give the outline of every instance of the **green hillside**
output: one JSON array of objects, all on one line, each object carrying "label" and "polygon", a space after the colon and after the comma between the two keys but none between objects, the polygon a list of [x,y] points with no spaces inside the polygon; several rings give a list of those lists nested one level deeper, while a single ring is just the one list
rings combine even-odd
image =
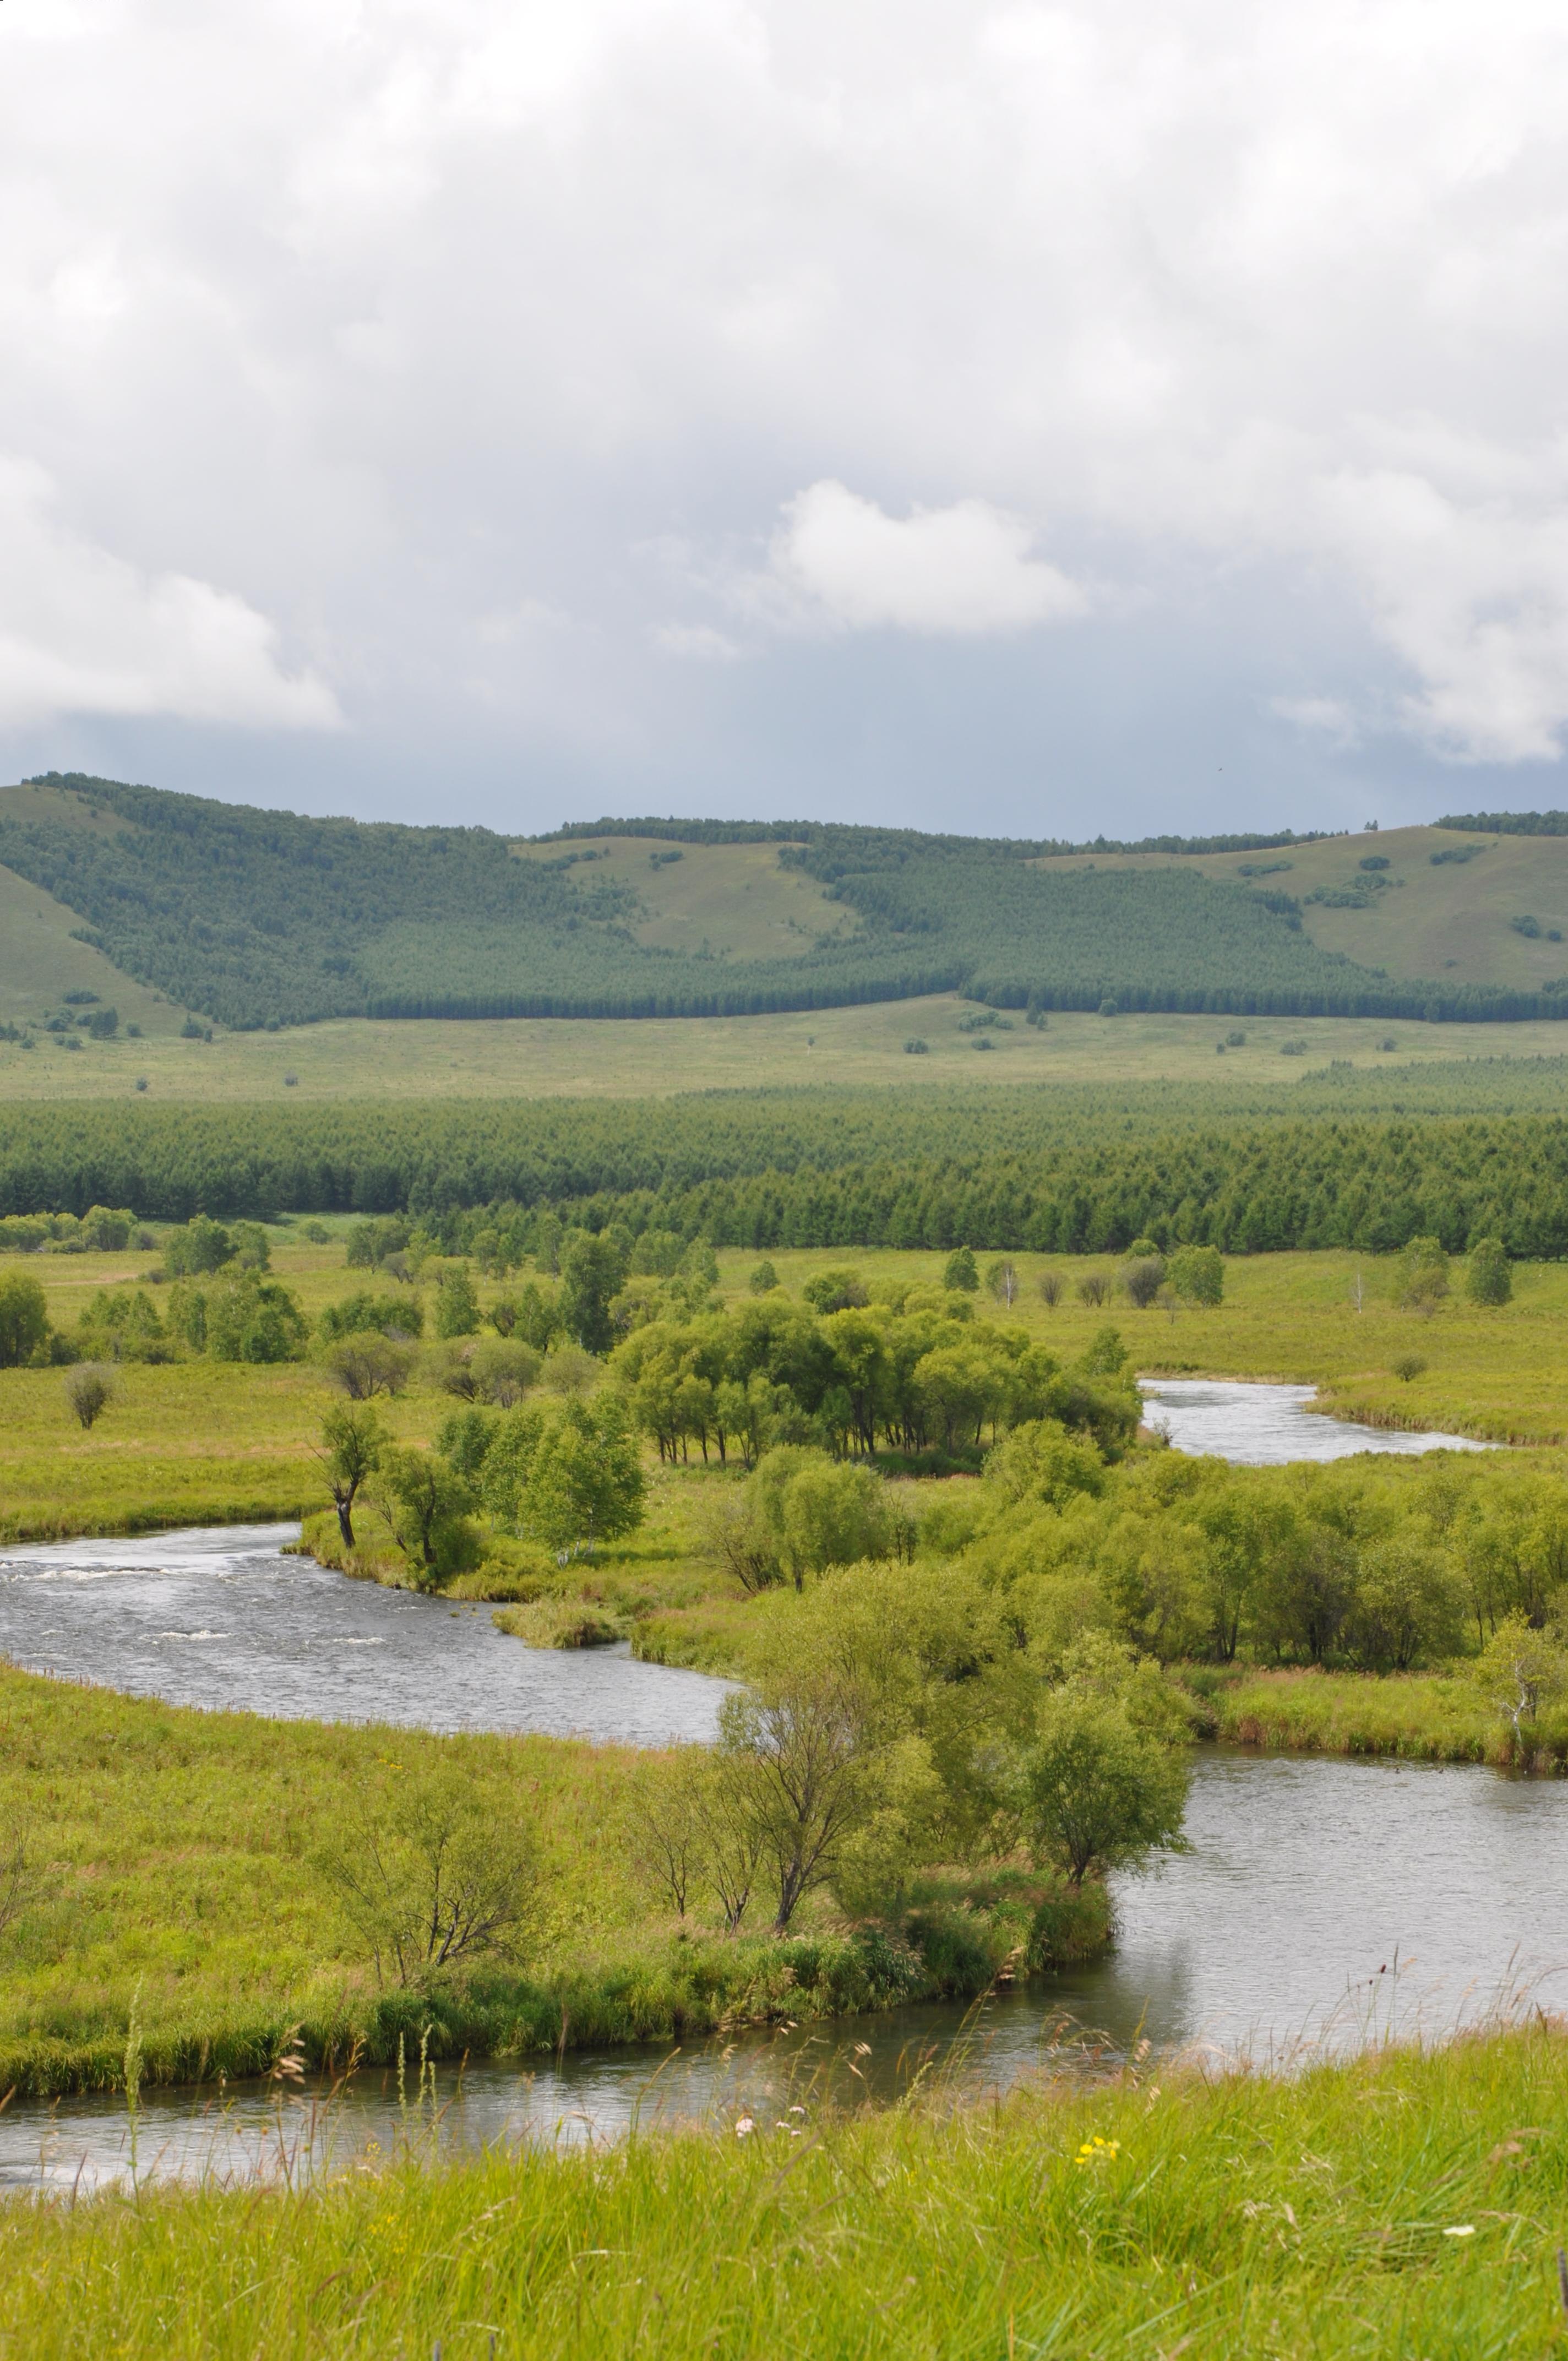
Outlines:
[{"label": "green hillside", "polygon": [[1003,1008],[1353,1018],[1526,1020],[1568,1014],[1568,837],[1526,837],[1465,824],[1365,838],[1234,837],[1079,848],[808,823],[606,822],[524,844],[480,828],[419,828],[299,818],[70,774],[0,791],[0,893],[32,895],[38,959],[27,925],[10,927],[9,966],[0,962],[0,1020],[38,1022],[71,961],[93,963],[88,992],[122,978],[146,1031],[193,1011],[235,1031],[346,1018],[708,1017],[830,1008],[956,992]]}]

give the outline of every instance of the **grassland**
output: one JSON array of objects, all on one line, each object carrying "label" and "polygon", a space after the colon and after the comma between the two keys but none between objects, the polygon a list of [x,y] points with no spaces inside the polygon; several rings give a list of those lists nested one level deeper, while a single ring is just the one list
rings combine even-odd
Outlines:
[{"label": "grassland", "polygon": [[[1563,944],[1550,941],[1551,928],[1568,933],[1568,839],[1509,836],[1414,827],[1295,845],[1275,851],[1208,855],[1087,854],[1039,864],[1052,869],[1189,867],[1215,879],[1251,875],[1255,884],[1302,901],[1302,927],[1321,947],[1394,975],[1535,990],[1568,972]],[[1313,893],[1353,885],[1366,876],[1358,864],[1365,857],[1388,861],[1387,884],[1359,909],[1311,902]],[[1541,932],[1532,939],[1511,925],[1515,917],[1534,917]],[[1433,862],[1433,853],[1465,856]]]},{"label": "grassland", "polygon": [[[1076,1894],[1036,1879],[990,1903],[998,1923],[961,1905],[962,1881],[926,1883],[924,1975],[883,1990],[849,1932],[826,1904],[809,1903],[783,1944],[761,1934],[726,1942],[696,1906],[683,1924],[644,1874],[627,1810],[635,1752],[542,1737],[465,1736],[201,1712],[0,1669],[0,1804],[8,1847],[21,1837],[28,1856],[22,1916],[0,1931],[0,2088],[34,2093],[121,2087],[130,2010],[143,2030],[148,2080],[170,2082],[266,2073],[292,2042],[313,2069],[358,2052],[372,2063],[395,2058],[399,2036],[430,2027],[433,2054],[499,2053],[704,2035],[722,2026],[804,2018],[984,1986],[1021,1938],[1043,1956],[1080,1957],[1102,1945],[1108,1911],[1102,1888]],[[542,1875],[543,1916],[521,1960],[382,1989],[327,1863],[349,1798],[372,1827],[395,1828],[416,1782],[446,1769],[532,1832]]]},{"label": "grassland", "polygon": [[[429,1099],[494,1096],[661,1097],[693,1091],[825,1083],[914,1090],[938,1082],[1101,1084],[1180,1081],[1234,1091],[1251,1112],[1260,1095],[1284,1104],[1301,1078],[1345,1067],[1383,1079],[1459,1060],[1496,1073],[1498,1060],[1559,1057],[1568,1050],[1568,1027],[1555,1024],[1420,1024],[1354,1018],[1216,1018],[1168,1015],[1055,1013],[1043,1031],[1012,1019],[1011,1029],[959,1030],[974,1005],[951,994],[805,1013],[710,1018],[337,1019],[273,1032],[216,1033],[213,1043],[178,1038],[183,1013],[111,973],[86,980],[126,1017],[140,1006],[146,1039],[90,1042],[69,1053],[49,1036],[30,1050],[0,1041],[0,1102],[85,1101],[136,1095],[139,1078],[154,1100]],[[0,988],[0,1021],[23,1021],[37,1012]],[[1220,1056],[1216,1048],[1236,1030],[1246,1038]],[[1454,1076],[1456,1110],[1465,1101],[1463,1072]],[[927,1054],[907,1055],[907,1040],[925,1039]],[[1282,1055],[1286,1041],[1306,1044],[1300,1054]],[[79,944],[84,962],[108,963]]]},{"label": "grassland", "polygon": [[[1428,1319],[1397,1308],[1387,1262],[1329,1253],[1262,1256],[1230,1262],[1224,1303],[1215,1311],[1142,1312],[1080,1302],[1076,1285],[1091,1271],[1114,1282],[1115,1258],[1015,1256],[1021,1290],[1009,1316],[1067,1359],[1078,1356],[1109,1318],[1118,1323],[1141,1371],[1313,1382],[1328,1408],[1378,1425],[1448,1432],[1498,1442],[1554,1446],[1568,1441],[1568,1266],[1517,1265],[1513,1303],[1481,1311],[1453,1298]],[[309,1455],[327,1394],[313,1363],[254,1367],[202,1361],[123,1370],[115,1404],[87,1434],[71,1418],[59,1371],[0,1371],[0,1537],[18,1540],[297,1515],[322,1503],[319,1476]],[[325,1245],[308,1244],[295,1228],[274,1231],[273,1267],[311,1314],[361,1282],[343,1264],[344,1221],[334,1221]],[[44,1281],[52,1321],[71,1328],[96,1288],[137,1277],[150,1257],[86,1255],[30,1257],[26,1266]],[[770,1259],[792,1293],[816,1270],[850,1263],[867,1276],[935,1284],[944,1257],[919,1250],[779,1250]],[[674,1476],[655,1497],[667,1502],[638,1543],[639,1581],[676,1580],[690,1518]],[[389,1413],[402,1439],[426,1442],[452,1405],[444,1394],[414,1389]],[[740,1296],[757,1257],[729,1249],[719,1257],[722,1295]],[[1048,1268],[1066,1279],[1066,1299],[1052,1310],[1039,1297],[1038,1278]],[[1400,1380],[1394,1364],[1410,1355],[1428,1365],[1412,1381]]]},{"label": "grassland", "polygon": [[181,2361],[349,2353],[544,2361],[567,2351],[606,2356],[908,2356],[910,2361],[1190,2355],[1193,2361],[1385,2361],[1425,2356],[1479,2361],[1557,2350],[1563,2327],[1554,2255],[1568,2192],[1568,2042],[1543,2026],[1421,2053],[1390,2049],[1282,2081],[1169,2075],[1019,2094],[995,2107],[950,2108],[938,2092],[895,2113],[837,2113],[820,2104],[738,2140],[733,2127],[562,2157],[525,2152],[444,2165],[402,2155],[307,2193],[165,2190],[75,2205],[10,2207],[0,2223],[0,2355],[159,2354]]},{"label": "grassland", "polygon": [[[584,874],[632,888],[641,909],[629,924],[636,939],[649,948],[756,961],[798,957],[821,940],[847,939],[860,930],[854,912],[828,899],[821,885],[799,871],[782,866],[776,842],[682,846],[678,861],[666,858],[675,848],[639,839],[607,837],[572,843],[571,851],[591,856],[595,865]],[[513,847],[519,858],[550,863],[561,859],[563,847],[548,843]]]}]

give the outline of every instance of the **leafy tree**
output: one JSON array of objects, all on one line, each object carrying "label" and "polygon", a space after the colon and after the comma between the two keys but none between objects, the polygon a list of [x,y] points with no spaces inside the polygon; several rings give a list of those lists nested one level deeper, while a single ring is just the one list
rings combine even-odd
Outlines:
[{"label": "leafy tree", "polygon": [[1397,1257],[1395,1271],[1395,1300],[1400,1306],[1429,1317],[1449,1292],[1448,1259],[1441,1241],[1428,1235],[1411,1238]]},{"label": "leafy tree", "polygon": [[172,1232],[163,1242],[163,1266],[170,1278],[187,1278],[214,1273],[236,1257],[236,1246],[230,1231],[202,1213],[192,1218],[182,1229]]},{"label": "leafy tree", "polygon": [[755,1266],[748,1280],[748,1289],[751,1294],[759,1296],[768,1293],[780,1284],[773,1263],[764,1258]]},{"label": "leafy tree", "polygon": [[1223,1299],[1224,1261],[1217,1246],[1190,1245],[1179,1247],[1168,1261],[1168,1275],[1177,1293],[1183,1301],[1205,1307],[1218,1306]]},{"label": "leafy tree", "polygon": [[1486,1701],[1511,1722],[1516,1745],[1521,1743],[1523,1726],[1538,1722],[1543,1705],[1560,1696],[1568,1685],[1568,1655],[1558,1639],[1530,1625],[1522,1617],[1514,1615],[1501,1622],[1472,1670],[1472,1677]]},{"label": "leafy tree", "polygon": [[609,1306],[626,1279],[626,1260],[610,1239],[582,1232],[574,1234],[562,1257],[559,1318],[565,1334],[588,1352],[602,1356],[616,1341]]},{"label": "leafy tree", "polygon": [[324,1345],[342,1337],[375,1330],[391,1337],[404,1339],[420,1337],[423,1328],[423,1311],[416,1296],[378,1295],[363,1290],[323,1308],[316,1322],[316,1340]]},{"label": "leafy tree", "polygon": [[1104,1461],[1091,1445],[1073,1441],[1057,1420],[1036,1420],[1014,1427],[987,1455],[984,1471],[986,1492],[1002,1510],[1010,1510],[1027,1502],[1038,1502],[1061,1510],[1076,1497],[1100,1498],[1105,1488]]},{"label": "leafy tree", "polygon": [[1420,1659],[1440,1658],[1455,1651],[1463,1626],[1464,1600],[1458,1576],[1442,1553],[1405,1533],[1373,1544],[1365,1554],[1354,1602],[1346,1625],[1346,1640],[1355,1659],[1369,1670],[1407,1671]]},{"label": "leafy tree", "polygon": [[748,1482],[751,1509],[798,1592],[807,1575],[888,1554],[893,1543],[893,1521],[885,1485],[868,1469],[832,1462],[824,1453],[807,1448],[788,1445],[767,1454]]},{"label": "leafy tree", "polygon": [[1465,1279],[1466,1293],[1470,1301],[1477,1305],[1497,1306],[1509,1302],[1512,1293],[1511,1269],[1506,1251],[1500,1241],[1494,1237],[1485,1237],[1476,1242],[1468,1257]]},{"label": "leafy tree", "polygon": [[27,1274],[14,1272],[0,1276],[0,1367],[24,1367],[41,1354],[49,1334],[45,1292],[38,1280]]},{"label": "leafy tree", "polygon": [[545,1888],[536,1845],[510,1791],[475,1779],[455,1763],[403,1780],[393,1797],[346,1806],[341,1840],[318,1859],[348,1919],[368,1949],[379,1982],[407,1987],[491,1955],[515,1963],[524,1958],[542,1924]]},{"label": "leafy tree", "polygon": [[337,1518],[344,1546],[350,1551],[356,1547],[351,1515],[361,1488],[377,1469],[389,1439],[377,1412],[363,1402],[351,1401],[329,1407],[323,1418],[319,1444],[314,1454],[323,1468]]},{"label": "leafy tree", "polygon": [[366,1401],[379,1394],[396,1395],[403,1390],[411,1374],[414,1359],[414,1348],[375,1329],[340,1338],[323,1356],[328,1378],[354,1401]]},{"label": "leafy tree", "polygon": [[71,1369],[65,1382],[65,1392],[69,1406],[83,1429],[91,1429],[114,1396],[114,1380],[109,1369],[93,1363],[82,1363]]},{"label": "leafy tree", "polygon": [[295,1297],[279,1282],[262,1279],[254,1269],[243,1270],[203,1291],[205,1349],[214,1359],[262,1364],[297,1360],[304,1356],[309,1326]]},{"label": "leafy tree", "polygon": [[974,1293],[980,1289],[980,1278],[975,1257],[971,1249],[966,1246],[955,1249],[948,1258],[944,1270],[943,1285],[949,1290]]},{"label": "leafy tree", "polygon": [[376,1498],[418,1588],[433,1588],[448,1576],[476,1564],[477,1557],[477,1534],[469,1515],[475,1505],[474,1492],[455,1471],[437,1457],[416,1449],[383,1447],[375,1472]]},{"label": "leafy tree", "polygon": [[994,1298],[1007,1309],[1011,1309],[1018,1294],[1019,1279],[1016,1266],[1010,1257],[1002,1257],[989,1263],[985,1275],[986,1286]]},{"label": "leafy tree", "polygon": [[560,1555],[574,1554],[635,1530],[643,1515],[645,1482],[632,1431],[620,1400],[607,1392],[592,1402],[569,1400],[550,1416],[523,1407],[504,1418],[486,1456],[481,1482],[487,1503],[500,1521],[544,1543]]},{"label": "leafy tree", "polygon": [[498,1430],[498,1422],[492,1413],[474,1405],[447,1416],[437,1432],[433,1448],[449,1462],[471,1487],[479,1488],[484,1464]]},{"label": "leafy tree", "polygon": [[466,1262],[442,1273],[438,1280],[433,1326],[436,1335],[443,1340],[472,1335],[480,1325],[477,1297]]},{"label": "leafy tree", "polygon": [[1155,1734],[1135,1727],[1124,1704],[1069,1689],[1054,1695],[1042,1708],[1038,1736],[1019,1765],[1019,1805],[1026,1840],[1036,1861],[1062,1866],[1075,1886],[1090,1874],[1139,1863],[1157,1850],[1179,1850],[1190,1774],[1179,1752]]},{"label": "leafy tree", "polygon": [[806,1281],[801,1291],[803,1301],[824,1316],[847,1309],[865,1307],[870,1301],[870,1294],[860,1273],[850,1268],[835,1268],[823,1271]]},{"label": "leafy tree", "polygon": [[1089,1377],[1116,1377],[1127,1367],[1129,1354],[1118,1330],[1108,1324],[1099,1330],[1078,1365]]},{"label": "leafy tree", "polygon": [[115,1362],[163,1363],[174,1357],[171,1343],[151,1295],[144,1289],[97,1290],[82,1318],[78,1334],[79,1347],[90,1357]]}]

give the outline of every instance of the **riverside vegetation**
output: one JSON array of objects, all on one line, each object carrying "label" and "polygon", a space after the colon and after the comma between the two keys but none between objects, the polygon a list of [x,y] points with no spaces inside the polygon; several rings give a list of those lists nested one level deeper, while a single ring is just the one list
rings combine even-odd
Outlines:
[{"label": "riverside vegetation", "polygon": [[1391,2048],[1283,2079],[1129,2073],[1102,2085],[1020,2092],[997,2107],[950,2108],[938,2086],[894,2111],[855,2109],[806,2084],[787,2114],[770,2107],[705,2135],[635,2136],[619,2149],[554,2156],[529,2149],[442,2163],[414,2136],[378,2169],[343,2170],[311,2191],[145,2188],[133,2202],[10,2206],[0,2222],[0,2353],[32,2356],[157,2352],[185,2361],[347,2352],[521,2356],[787,2353],[833,2361],[846,2354],[1119,2356],[1139,2349],[1220,2361],[1245,2352],[1347,2361],[1406,2353],[1483,2356],[1552,2350],[1563,2327],[1555,2255],[1567,2186],[1568,2053],[1561,2035],[1542,2026],[1459,2041],[1434,2053]]},{"label": "riverside vegetation", "polygon": [[[72,1491],[118,1515],[163,1465],[148,1444],[159,1418],[185,1419],[195,1468],[221,1415],[271,1425],[273,1510],[304,1506],[318,1554],[378,1577],[484,1600],[533,1642],[579,1644],[628,1631],[641,1653],[741,1674],[718,1746],[633,1763],[615,1751],[268,1724],[70,1692],[13,1674],[5,1686],[14,1873],[1,2071],[28,2089],[115,2081],[126,2011],[139,1982],[149,2071],[171,2076],[267,2065],[294,2026],[310,2059],[389,2055],[417,2014],[441,2051],[662,2034],[982,1987],[1000,1968],[1061,1960],[1104,1939],[1103,1870],[1177,1836],[1185,1742],[1195,1733],[1541,1763],[1568,1754],[1560,1619],[1568,1573],[1568,1489],[1551,1453],[1259,1471],[1192,1461],[1140,1440],[1131,1359],[1233,1351],[1249,1290],[1272,1353],[1280,1352],[1277,1287],[1316,1286],[1318,1262],[1225,1264],[1212,1248],[1079,1264],[1004,1257],[725,1257],[674,1233],[478,1232],[466,1259],[402,1218],[258,1232],[200,1220],[156,1238],[157,1270],[104,1285],[104,1227],[139,1246],[128,1216],[104,1211],[83,1224],[57,1221],[0,1278],[15,1359],[0,1386],[50,1437],[39,1464],[110,1469]],[[1482,1246],[1456,1267],[1430,1241],[1376,1266],[1358,1310],[1344,1263],[1317,1306],[1322,1330],[1389,1348],[1416,1334],[1436,1362],[1526,1319],[1538,1275]],[[95,1370],[107,1395],[87,1422],[64,1388]],[[166,1522],[193,1496],[194,1483],[141,1507]],[[343,1846],[344,1771],[365,1809]],[[511,1853],[488,1840],[500,1821],[520,1831]],[[469,1866],[440,1893],[440,1861]]]}]

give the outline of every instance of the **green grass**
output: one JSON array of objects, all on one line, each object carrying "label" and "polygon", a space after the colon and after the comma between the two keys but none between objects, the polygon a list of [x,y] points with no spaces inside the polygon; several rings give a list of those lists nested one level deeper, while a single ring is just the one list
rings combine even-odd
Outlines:
[{"label": "green grass", "polygon": [[[1012,1030],[962,1035],[958,1023],[973,1006],[950,994],[813,1012],[719,1018],[334,1020],[269,1033],[218,1034],[212,1044],[178,1038],[183,1013],[109,971],[87,980],[128,1019],[139,1006],[147,1039],[90,1044],[70,1054],[45,1039],[31,1052],[0,1042],[0,1102],[120,1097],[145,1077],[151,1099],[243,1102],[308,1099],[657,1096],[709,1089],[823,1083],[915,1087],[951,1082],[1103,1083],[1181,1080],[1238,1092],[1249,1112],[1339,1060],[1377,1078],[1437,1063],[1554,1057],[1568,1048],[1568,1032],[1556,1024],[1422,1024],[1353,1018],[1216,1018],[1166,1015],[1054,1014],[1044,1032],[1015,1020]],[[21,984],[0,992],[0,1021],[37,1015]],[[1217,1057],[1216,1045],[1234,1028],[1246,1032],[1245,1045]],[[1283,1042],[1306,1040],[1304,1057],[1283,1057]],[[907,1039],[925,1038],[927,1055],[905,1055]],[[74,944],[83,961],[108,968],[99,954]]]},{"label": "green grass", "polygon": [[[896,1989],[881,1986],[860,1947],[823,1907],[805,1910],[790,1940],[726,1940],[697,1914],[681,1929],[641,1872],[624,1813],[635,1751],[535,1737],[456,1736],[194,1711],[0,1669],[0,1814],[28,1850],[31,1901],[0,1944],[0,2093],[119,2087],[130,2008],[145,2029],[148,2080],[170,2082],[266,2072],[296,2034],[308,2062],[396,2057],[398,2037],[432,2023],[435,2054],[502,2052],[702,2036],[723,2025],[807,2018],[983,1987],[1018,1940],[1034,1943],[1034,1958],[1086,1956],[1105,1939],[1105,1895],[1032,1886],[1026,1904],[1003,1896],[988,1914],[963,1908],[961,1889],[929,1916],[933,1934]],[[339,1824],[345,1795],[394,1822],[404,1782],[444,1762],[509,1795],[535,1831],[545,1876],[546,1925],[532,1952],[517,1969],[485,1968],[418,1992],[381,1991],[318,1857]]]},{"label": "green grass", "polygon": [[[1514,1302],[1498,1311],[1471,1309],[1459,1292],[1428,1320],[1391,1303],[1391,1264],[1378,1258],[1323,1253],[1258,1256],[1228,1263],[1225,1302],[1215,1311],[1135,1312],[1120,1301],[1099,1309],[1078,1301],[1076,1284],[1090,1270],[1113,1280],[1118,1258],[1014,1256],[1022,1290],[1010,1315],[982,1297],[981,1315],[1014,1319],[1066,1359],[1078,1356],[1107,1320],[1119,1326],[1141,1371],[1315,1382],[1335,1411],[1389,1426],[1434,1429],[1500,1442],[1555,1446],[1568,1437],[1568,1265],[1517,1265]],[[72,1421],[59,1371],[0,1371],[0,1538],[32,1539],[297,1515],[323,1505],[318,1474],[309,1454],[328,1394],[313,1363],[254,1368],[201,1361],[123,1371],[115,1402],[88,1434]],[[609,1604],[634,1615],[660,1604],[689,1605],[711,1583],[692,1574],[690,1521],[700,1468],[659,1477],[654,1517],[628,1550],[600,1561]],[[310,1246],[294,1231],[274,1232],[274,1268],[312,1313],[363,1282],[343,1264],[344,1220],[334,1220],[328,1245]],[[779,1249],[769,1257],[792,1293],[816,1270],[850,1264],[867,1276],[935,1284],[946,1257],[922,1250]],[[24,1266],[44,1281],[53,1320],[70,1328],[96,1287],[135,1277],[152,1258],[137,1255],[33,1257]],[[453,1405],[446,1395],[416,1388],[388,1410],[402,1439],[427,1442]],[[728,1249],[719,1256],[723,1294],[740,1298],[757,1257]],[[1047,1310],[1036,1283],[1046,1268],[1064,1275],[1068,1300]],[[1429,1365],[1409,1384],[1394,1375],[1395,1362],[1412,1353]],[[1352,1293],[1359,1272],[1364,1309],[1355,1311]]]},{"label": "green grass", "polygon": [[[1486,1762],[1505,1769],[1520,1765],[1510,1725],[1478,1696],[1474,1685],[1460,1673],[1376,1675],[1298,1670],[1272,1672],[1252,1668],[1223,1679],[1199,1675],[1215,1738],[1265,1750],[1390,1757],[1447,1763]],[[1552,1709],[1541,1725],[1528,1731],[1526,1763],[1531,1771],[1560,1771],[1568,1763],[1568,1715]]]},{"label": "green grass", "polygon": [[[1220,880],[1266,864],[1272,873],[1255,881],[1262,890],[1280,890],[1302,901],[1302,928],[1319,946],[1398,978],[1428,977],[1451,984],[1491,984],[1532,991],[1568,972],[1564,946],[1547,939],[1552,927],[1568,933],[1568,839],[1481,835],[1420,826],[1256,852],[1173,857],[1160,854],[1075,856],[1049,867],[1149,868],[1177,865]],[[1357,863],[1366,855],[1388,859],[1387,879],[1397,880],[1362,909],[1337,908],[1306,899],[1318,888],[1344,885],[1362,875]],[[1508,923],[1516,916],[1534,916],[1543,931],[1534,939],[1521,936]],[[1433,864],[1431,853],[1448,848],[1472,852],[1464,862]]]},{"label": "green grass", "polygon": [[1128,2355],[1278,2361],[1485,2361],[1558,2350],[1563,2327],[1554,2259],[1568,2197],[1568,2043],[1541,2026],[1463,2041],[1431,2054],[1393,2049],[1280,2081],[1183,2076],[1017,2094],[1000,2106],[949,2109],[938,2092],[904,2110],[837,2114],[806,2094],[795,2137],[764,2108],[756,2132],[637,2137],[611,2153],[492,2155],[449,2165],[400,2155],[305,2193],[170,2190],[8,2208],[0,2223],[0,2353],[29,2356],[158,2354],[183,2361],[351,2353],[464,2361],[554,2361],[554,2356],[901,2356],[901,2361],[1124,2361]]}]

